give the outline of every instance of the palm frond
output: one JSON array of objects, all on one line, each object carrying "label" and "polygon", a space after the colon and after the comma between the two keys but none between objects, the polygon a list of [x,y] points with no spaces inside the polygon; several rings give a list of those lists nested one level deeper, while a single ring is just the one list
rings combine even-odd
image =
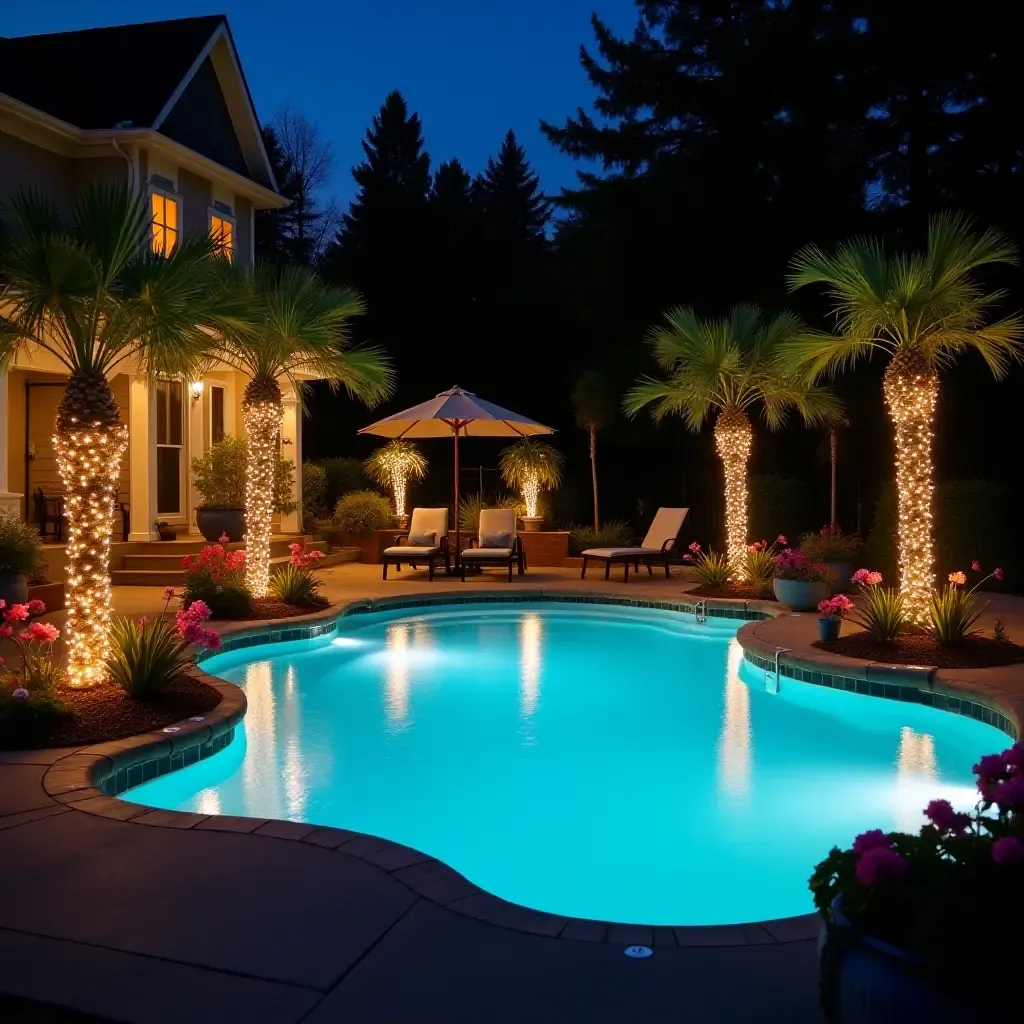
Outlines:
[{"label": "palm frond", "polygon": [[144,195],[135,193],[123,186],[95,183],[86,187],[79,196],[75,207],[73,219],[74,232],[96,267],[98,281],[104,289],[112,285],[143,248],[148,237],[150,218]]}]

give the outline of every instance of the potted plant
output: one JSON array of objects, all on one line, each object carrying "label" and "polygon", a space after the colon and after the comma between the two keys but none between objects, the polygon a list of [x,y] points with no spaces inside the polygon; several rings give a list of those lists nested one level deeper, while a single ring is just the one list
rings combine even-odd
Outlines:
[{"label": "potted plant", "polygon": [[826,525],[817,533],[807,533],[801,539],[799,547],[812,563],[823,564],[834,574],[833,589],[837,592],[844,592],[850,585],[857,551],[860,545],[860,538],[854,534],[845,534],[839,526],[830,526]]},{"label": "potted plant", "polygon": [[154,523],[154,530],[158,533],[159,541],[174,541],[177,535],[176,532],[170,524],[163,520],[156,520]]},{"label": "potted plant", "polygon": [[854,607],[853,602],[844,595],[838,594],[820,602],[818,606],[819,616],[817,621],[818,627],[819,641],[825,641],[835,640],[839,638],[842,620]]},{"label": "potted plant", "polygon": [[[245,532],[246,470],[248,455],[248,444],[244,439],[229,436],[211,446],[202,457],[194,457],[191,462],[193,481],[197,489],[202,493],[203,501],[196,509],[196,523],[203,537],[210,543],[217,542],[222,535],[227,535],[229,542],[240,542]],[[295,506],[290,497],[294,463],[279,457],[276,468],[273,511],[282,515],[293,511]]]},{"label": "potted plant", "polygon": [[540,489],[557,487],[561,481],[561,468],[564,460],[562,454],[549,444],[530,437],[524,437],[502,451],[499,464],[502,476],[506,484],[519,489],[526,505],[526,515],[521,517],[525,532],[538,532],[543,522],[543,517],[538,514]]},{"label": "potted plant", "polygon": [[10,510],[0,511],[0,599],[10,605],[27,602],[28,598],[28,580],[42,560],[41,540],[36,529],[24,522]]},{"label": "potted plant", "polygon": [[824,565],[812,563],[803,551],[785,548],[775,556],[776,575],[772,585],[777,600],[795,611],[806,611],[816,609],[819,603],[831,595],[832,574]]},{"label": "potted plant", "polygon": [[363,464],[367,474],[374,482],[391,489],[395,505],[395,515],[401,528],[405,528],[409,524],[406,506],[407,484],[410,479],[423,479],[427,469],[427,461],[415,444],[396,438],[380,448],[369,458]]},{"label": "potted plant", "polygon": [[[333,525],[340,535],[336,542],[332,534],[331,542],[359,548],[361,561],[368,563],[380,563],[382,549],[377,533],[393,527],[394,518],[389,500],[375,491],[365,490],[352,492],[339,499],[335,507]],[[388,543],[393,542],[393,533],[386,537]]]},{"label": "potted plant", "polygon": [[1020,944],[1012,938],[1017,923],[1024,919],[1024,742],[1002,752],[982,757],[974,767],[980,799],[972,814],[957,812],[947,800],[933,799],[923,811],[928,821],[917,834],[871,830],[858,835],[850,849],[834,848],[816,868],[808,884],[824,923],[819,949],[823,1007],[829,1019],[847,1024],[889,1024],[924,1021],[934,1024],[986,1020],[1001,1011],[1019,1010]]}]

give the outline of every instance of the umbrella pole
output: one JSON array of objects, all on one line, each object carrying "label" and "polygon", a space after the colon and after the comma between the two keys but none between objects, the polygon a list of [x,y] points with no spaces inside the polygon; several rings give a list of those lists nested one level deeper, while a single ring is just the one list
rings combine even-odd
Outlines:
[{"label": "umbrella pole", "polygon": [[459,425],[455,424],[454,429],[454,507],[455,529],[455,545],[454,566],[458,569],[460,554],[460,517],[459,513],[460,499],[459,472]]}]

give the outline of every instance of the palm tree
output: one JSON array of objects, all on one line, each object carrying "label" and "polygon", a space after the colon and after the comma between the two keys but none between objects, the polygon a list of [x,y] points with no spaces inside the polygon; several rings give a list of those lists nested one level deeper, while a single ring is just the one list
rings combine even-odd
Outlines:
[{"label": "palm tree", "polygon": [[697,433],[710,415],[716,414],[714,431],[716,448],[725,472],[727,555],[734,568],[743,564],[747,543],[747,466],[753,439],[749,411],[758,404],[770,429],[781,427],[790,408],[796,409],[807,424],[825,423],[840,416],[840,404],[831,392],[781,368],[778,361],[779,346],[804,330],[799,318],[787,312],[766,320],[756,306],[736,305],[727,318],[700,320],[691,308],[676,307],[665,314],[665,323],[650,330],[648,340],[659,366],[668,374],[665,379],[642,378],[625,398],[625,409],[631,416],[650,404],[656,421],[670,414],[681,415],[687,427]]},{"label": "palm tree", "polygon": [[395,515],[401,519],[406,513],[406,484],[409,479],[422,479],[426,473],[428,463],[417,446],[411,442],[400,439],[395,439],[377,449],[374,454],[364,461],[363,465],[369,477],[377,483],[391,488],[395,503]]},{"label": "palm tree", "polygon": [[58,466],[64,485],[68,532],[66,581],[68,681],[71,686],[84,687],[102,682],[109,643],[110,615],[109,557],[111,522],[121,459],[129,438],[107,379],[119,365],[129,364],[133,372],[189,376],[209,338],[202,328],[213,321],[213,244],[209,237],[184,241],[166,258],[149,252],[150,215],[145,200],[125,187],[93,185],[80,194],[70,225],[62,225],[54,205],[33,191],[16,194],[7,207],[13,229],[0,250],[0,369],[28,345],[49,352],[67,371],[70,377],[58,407],[55,438]]},{"label": "palm tree", "polygon": [[247,374],[251,378],[243,393],[242,412],[249,443],[246,490],[247,583],[256,597],[265,597],[269,587],[274,474],[278,457],[283,410],[280,380],[288,380],[301,403],[307,387],[303,378],[326,379],[333,390],[342,385],[349,394],[371,407],[391,394],[393,377],[389,361],[378,348],[350,346],[347,335],[349,320],[365,311],[363,300],[353,289],[327,287],[310,269],[294,266],[266,266],[248,273],[224,264],[224,293],[244,299],[246,314],[219,319],[218,333],[209,343],[209,356]]},{"label": "palm tree", "polygon": [[876,238],[855,238],[829,255],[811,245],[793,259],[788,281],[791,289],[824,283],[834,303],[838,334],[809,332],[786,345],[787,364],[808,373],[811,379],[834,374],[879,350],[889,357],[882,391],[895,428],[899,529],[900,585],[909,614],[920,620],[925,615],[934,585],[932,509],[933,481],[932,440],[940,371],[968,348],[979,352],[996,379],[1002,379],[1013,360],[1021,360],[1024,320],[1016,315],[989,322],[989,314],[1006,293],[985,290],[973,276],[978,267],[1015,262],[1016,248],[994,229],[978,234],[967,217],[945,213],[930,220],[926,252],[892,253]]},{"label": "palm tree", "polygon": [[537,518],[539,493],[542,487],[557,487],[561,481],[562,454],[548,443],[529,437],[524,437],[503,450],[500,457],[499,466],[505,483],[520,490],[527,508],[527,518]]},{"label": "palm tree", "polygon": [[613,423],[617,401],[603,371],[594,369],[584,372],[577,381],[572,397],[577,425],[588,432],[592,480],[594,527],[595,533],[599,531],[599,515],[597,461],[597,433]]}]

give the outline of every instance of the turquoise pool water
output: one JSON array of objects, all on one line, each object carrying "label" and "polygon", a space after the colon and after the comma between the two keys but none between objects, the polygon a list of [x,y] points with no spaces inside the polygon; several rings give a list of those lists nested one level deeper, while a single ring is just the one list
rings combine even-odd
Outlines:
[{"label": "turquoise pool water", "polygon": [[222,654],[204,663],[208,671],[244,686],[249,704],[244,729],[223,753],[132,790],[128,798],[166,808],[290,819],[348,828],[392,839],[442,859],[485,890],[530,907],[571,916],[654,924],[730,924],[811,911],[806,882],[815,861],[865,828],[917,828],[927,800],[944,795],[965,810],[973,801],[971,766],[980,754],[1006,747],[1007,738],[990,726],[922,706],[865,697],[784,679],[780,694],[766,693],[763,673],[743,662],[733,622],[696,625],[690,616],[618,606],[494,604],[348,617],[334,636]]}]

